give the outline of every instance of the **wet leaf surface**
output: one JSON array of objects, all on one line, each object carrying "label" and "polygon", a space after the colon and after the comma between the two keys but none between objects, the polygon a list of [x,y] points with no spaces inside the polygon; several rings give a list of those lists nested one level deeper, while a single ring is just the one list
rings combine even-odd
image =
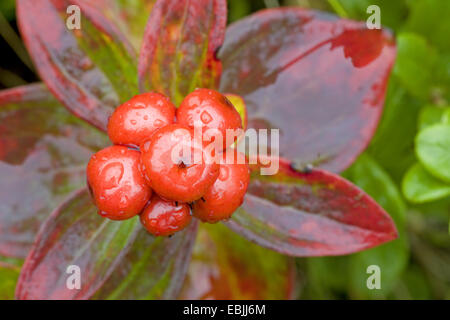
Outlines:
[{"label": "wet leaf surface", "polygon": [[[97,209],[93,204],[86,187],[75,192],[59,207],[49,216],[42,226],[37,236],[34,244],[24,263],[16,290],[16,298],[32,300],[39,299],[56,299],[60,300],[73,299],[88,299],[95,293],[108,278],[132,245],[142,227],[137,217],[124,221],[117,222],[106,219],[97,214]],[[70,289],[67,284],[70,280],[73,273],[67,271],[69,266],[78,266],[80,272],[81,288],[77,290]]]},{"label": "wet leaf surface", "polygon": [[313,11],[289,8],[264,10],[228,26],[225,42],[219,54],[223,64],[220,91],[238,94],[244,98],[248,108],[250,128],[280,129],[280,155],[303,165],[309,163],[337,173],[349,166],[370,141],[382,112],[388,76],[395,58],[395,45],[392,37],[388,31],[367,29],[364,23],[341,20],[332,15]]},{"label": "wet leaf surface", "polygon": [[22,258],[26,256],[41,223],[69,193],[85,184],[85,167],[91,154],[107,143],[107,137],[99,131],[70,114],[49,92],[42,83],[0,91],[0,251],[0,255]]},{"label": "wet leaf surface", "polygon": [[351,253],[376,246],[396,238],[397,232],[394,223],[387,213],[371,198],[360,189],[345,179],[326,171],[316,169],[303,173],[295,171],[284,161],[280,161],[280,170],[276,175],[270,176],[260,175],[258,167],[253,166],[251,182],[244,203],[234,214],[232,218],[227,224],[232,229],[255,243],[287,255],[298,256],[312,256],[339,255]]},{"label": "wet leaf surface", "polygon": [[[137,62],[136,55],[132,47],[119,29],[98,10],[86,2],[61,0],[39,1],[25,0],[18,2],[17,13],[20,30],[26,45],[40,76],[55,95],[70,111],[101,129],[105,130],[108,117],[117,105],[138,93],[137,78]],[[68,6],[73,4],[79,5],[82,12],[80,29],[68,30],[66,23],[73,22],[66,12]],[[46,17],[39,20],[35,17]]]},{"label": "wet leaf surface", "polygon": [[192,251],[197,233],[197,223],[195,220],[186,230],[178,233],[171,237],[154,237],[149,234],[142,228],[131,248],[116,268],[110,277],[95,295],[93,299],[177,299],[189,266]]}]

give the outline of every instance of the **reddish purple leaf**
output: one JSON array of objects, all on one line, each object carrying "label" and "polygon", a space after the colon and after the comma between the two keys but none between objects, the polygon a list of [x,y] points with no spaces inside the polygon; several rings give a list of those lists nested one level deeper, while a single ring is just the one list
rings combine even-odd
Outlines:
[{"label": "reddish purple leaf", "polygon": [[221,72],[221,62],[216,58],[215,53],[222,43],[226,25],[226,0],[199,0],[195,1],[183,0],[158,0],[153,7],[146,29],[139,59],[139,86],[141,91],[147,91],[154,90],[170,96],[176,105],[189,93],[197,87],[213,88],[217,87]]},{"label": "reddish purple leaf", "polygon": [[197,231],[197,221],[194,221],[187,229],[174,235],[170,238],[166,237],[153,237],[143,230],[139,234],[132,247],[125,256],[109,278],[95,295],[93,299],[112,299],[116,300],[143,299],[176,299],[178,296],[189,266],[193,247],[196,239]]},{"label": "reddish purple leaf", "polygon": [[216,300],[253,299],[261,300],[270,299],[293,299],[297,288],[296,273],[294,259],[263,248],[244,239],[225,227],[221,224],[202,224],[199,231],[188,273],[180,299],[212,299]]},{"label": "reddish purple leaf", "polygon": [[0,92],[0,255],[22,258],[26,256],[41,223],[58,204],[72,191],[79,188],[85,184],[85,166],[91,154],[103,146],[108,141],[104,134],[69,113],[50,93],[43,84],[35,84],[6,90]]},{"label": "reddish purple leaf", "polygon": [[[168,298],[176,296],[182,284],[190,257],[191,249],[196,232],[196,224],[169,239],[154,238],[143,229],[138,217],[123,221],[114,221],[103,218],[98,214],[87,189],[83,188],[75,192],[59,207],[51,215],[44,223],[28,256],[23,267],[16,290],[16,299],[89,299],[97,292],[97,298],[129,298],[134,299],[147,297]],[[78,291],[67,288],[67,268],[72,265],[80,267],[81,287]]]},{"label": "reddish purple leaf", "polygon": [[347,254],[373,247],[396,238],[397,232],[394,223],[388,214],[371,198],[359,188],[341,177],[323,170],[313,170],[308,173],[301,173],[294,170],[285,162],[281,160],[279,173],[272,176],[261,176],[257,167],[253,167],[251,182],[244,203],[233,216],[227,225],[240,234],[262,246],[269,248],[284,254],[295,256],[318,256]]},{"label": "reddish purple leaf", "polygon": [[242,96],[247,104],[250,128],[280,128],[280,155],[301,164],[311,163],[327,170],[338,172],[349,166],[368,144],[378,123],[383,107],[387,81],[395,56],[395,45],[391,34],[387,31],[367,29],[364,23],[343,20],[329,14],[299,9],[287,8],[262,11],[231,25],[227,30],[226,39],[219,56],[223,64],[223,71],[220,88],[222,92],[236,93]]},{"label": "reddish purple leaf", "polygon": [[[115,107],[138,92],[136,59],[134,51],[124,35],[94,7],[87,2],[79,0],[72,1],[66,0],[21,0],[16,3],[19,26],[27,47],[41,77],[57,98],[72,112],[101,129],[105,130],[108,117]],[[69,30],[66,25],[67,21],[71,22],[70,15],[65,12],[70,4],[75,4],[81,7],[81,29]]]},{"label": "reddish purple leaf", "polygon": [[[89,299],[111,274],[132,244],[141,228],[138,218],[118,222],[102,218],[93,204],[86,187],[75,192],[59,207],[51,214],[42,226],[37,236],[34,244],[23,266],[16,290],[16,299]],[[72,290],[68,288],[66,282],[68,278],[67,268],[73,264],[79,267],[81,276],[81,290]]]}]

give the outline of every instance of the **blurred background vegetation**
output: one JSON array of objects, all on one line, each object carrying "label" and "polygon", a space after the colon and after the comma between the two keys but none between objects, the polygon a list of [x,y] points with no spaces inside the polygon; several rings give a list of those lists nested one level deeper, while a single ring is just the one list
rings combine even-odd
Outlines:
[{"label": "blurred background vegetation", "polygon": [[[390,243],[364,252],[342,257],[308,258],[296,259],[300,282],[298,299],[450,299],[450,239],[449,234],[450,188],[448,161],[440,161],[446,157],[450,158],[450,136],[446,136],[450,129],[450,0],[228,0],[229,6],[229,21],[233,22],[261,9],[280,6],[299,6],[332,12],[344,18],[366,20],[369,15],[366,10],[369,5],[376,4],[381,8],[381,24],[391,29],[396,35],[398,50],[397,60],[390,78],[383,118],[372,142],[367,150],[343,175],[365,190],[392,215],[400,232],[400,238]],[[15,0],[0,0],[0,49],[2,56],[0,63],[0,89],[38,81],[38,77],[18,33],[15,18]],[[372,264],[380,266],[382,274],[382,290],[368,290],[366,286],[366,267]],[[3,286],[13,286],[19,270],[11,270],[9,274],[1,274],[0,279],[0,293]]]}]

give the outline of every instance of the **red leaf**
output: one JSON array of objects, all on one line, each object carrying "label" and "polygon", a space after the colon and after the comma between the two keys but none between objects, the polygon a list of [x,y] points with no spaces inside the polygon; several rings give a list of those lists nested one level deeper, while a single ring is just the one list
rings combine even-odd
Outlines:
[{"label": "red leaf", "polygon": [[[115,107],[138,92],[136,60],[134,51],[124,35],[96,9],[85,1],[77,0],[73,1],[65,0],[22,0],[17,2],[17,12],[20,29],[28,49],[41,77],[55,96],[72,112],[101,129],[105,130],[108,117]],[[65,22],[73,15],[65,12],[70,4],[75,4],[81,7],[81,29],[68,30]]]},{"label": "red leaf", "polygon": [[227,225],[240,234],[262,246],[269,248],[284,254],[295,256],[319,256],[348,254],[372,247],[397,238],[397,233],[394,223],[387,213],[369,196],[350,182],[338,176],[323,170],[313,170],[308,173],[300,173],[290,168],[289,164],[281,160],[279,173],[272,176],[264,176],[260,175],[257,168],[253,166],[252,179],[244,203],[233,216]]},{"label": "red leaf", "polygon": [[146,29],[139,59],[139,85],[141,91],[147,91],[154,90],[165,94],[171,97],[176,105],[189,93],[197,87],[213,88],[217,87],[221,71],[221,63],[215,56],[215,51],[222,45],[226,24],[226,0],[199,0],[195,1],[183,0],[158,0],[153,7]]},{"label": "red leaf", "polygon": [[26,256],[41,223],[48,215],[69,193],[85,184],[85,166],[91,154],[103,146],[107,139],[102,133],[70,114],[50,93],[43,84],[35,84],[2,91],[0,93],[0,255],[22,258]]},{"label": "red leaf", "polygon": [[280,155],[301,164],[312,163],[324,169],[338,172],[349,166],[366,147],[376,129],[383,107],[387,81],[395,56],[395,47],[392,36],[387,31],[367,29],[364,23],[343,20],[329,14],[299,9],[287,8],[262,11],[231,25],[227,30],[226,39],[219,56],[223,64],[223,71],[220,88],[222,92],[229,92],[241,95],[247,104],[250,128],[280,128]]},{"label": "red leaf", "polygon": [[[42,226],[37,236],[34,244],[25,262],[21,272],[16,290],[16,299],[86,299],[92,296],[99,287],[103,284],[126,253],[136,237],[139,230],[141,230],[138,217],[120,222],[108,220],[99,216],[86,188],[82,188],[72,195],[59,207],[51,214]],[[67,272],[67,268],[72,265],[80,267],[81,285],[81,290],[72,290],[67,287],[66,282],[70,275]]]},{"label": "red leaf", "polygon": [[252,299],[262,300],[269,299],[292,299],[296,291],[296,272],[294,259],[266,249],[251,243],[219,224],[213,225],[203,224],[200,228],[187,276],[180,299],[212,299],[217,300]]},{"label": "red leaf", "polygon": [[197,223],[195,220],[187,229],[174,235],[170,238],[166,237],[153,237],[143,230],[139,234],[131,248],[108,279],[93,298],[100,299],[128,300],[133,299],[177,299],[186,275],[197,233]]}]

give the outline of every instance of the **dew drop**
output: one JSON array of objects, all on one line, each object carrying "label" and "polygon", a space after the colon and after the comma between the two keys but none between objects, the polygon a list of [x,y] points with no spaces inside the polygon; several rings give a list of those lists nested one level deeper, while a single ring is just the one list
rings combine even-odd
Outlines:
[{"label": "dew drop", "polygon": [[221,166],[220,169],[219,177],[218,178],[222,181],[224,181],[228,179],[229,175],[229,171],[228,167],[224,166]]},{"label": "dew drop", "polygon": [[203,111],[200,116],[201,121],[205,124],[207,124],[211,122],[212,121],[212,117],[207,111]]},{"label": "dew drop", "polygon": [[158,119],[154,121],[154,126],[160,128],[158,127],[162,127],[164,126],[164,122],[162,120]]}]

